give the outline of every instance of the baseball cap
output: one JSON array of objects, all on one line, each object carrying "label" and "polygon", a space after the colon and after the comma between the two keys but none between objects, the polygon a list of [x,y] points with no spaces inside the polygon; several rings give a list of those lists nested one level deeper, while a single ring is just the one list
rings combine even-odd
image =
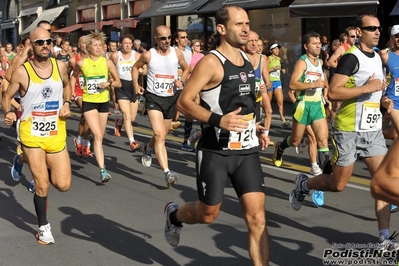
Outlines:
[{"label": "baseball cap", "polygon": [[395,35],[399,33],[399,25],[394,25],[391,29],[391,35]]},{"label": "baseball cap", "polygon": [[270,50],[271,50],[277,47],[280,48],[281,48],[281,46],[275,43],[270,46]]}]

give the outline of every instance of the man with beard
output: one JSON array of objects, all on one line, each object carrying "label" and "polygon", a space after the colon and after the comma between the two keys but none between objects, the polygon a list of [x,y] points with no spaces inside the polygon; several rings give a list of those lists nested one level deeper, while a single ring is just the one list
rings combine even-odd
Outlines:
[{"label": "man with beard", "polygon": [[6,125],[11,125],[17,118],[14,112],[10,111],[10,102],[15,93],[20,92],[22,111],[19,133],[25,159],[30,168],[35,184],[34,204],[39,226],[36,238],[40,244],[51,244],[55,242],[51,232],[51,227],[47,219],[47,199],[50,183],[60,191],[67,191],[71,184],[71,167],[69,155],[66,145],[66,118],[70,117],[71,91],[67,69],[63,63],[49,57],[51,44],[51,39],[48,31],[40,27],[33,30],[30,34],[34,58],[16,69],[12,75],[9,87],[3,100],[2,104]]}]

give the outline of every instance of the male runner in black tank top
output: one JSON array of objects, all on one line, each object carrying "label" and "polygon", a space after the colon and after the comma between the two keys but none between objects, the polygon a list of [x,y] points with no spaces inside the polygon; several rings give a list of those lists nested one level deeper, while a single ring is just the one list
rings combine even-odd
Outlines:
[{"label": "male runner in black tank top", "polygon": [[[269,265],[269,239],[266,226],[264,181],[258,153],[259,139],[264,150],[268,137],[262,132],[265,128],[255,124],[255,79],[254,70],[246,54],[240,51],[240,47],[248,42],[249,20],[246,11],[239,6],[225,5],[216,14],[216,23],[221,42],[216,51],[212,51],[197,64],[186,86],[178,100],[178,108],[182,113],[202,122],[202,135],[197,147],[198,151],[196,160],[198,201],[187,203],[180,208],[172,201],[165,206],[164,238],[173,246],[178,245],[180,239],[179,235],[183,223],[189,224],[202,223],[212,223],[218,216],[222,202],[224,188],[228,177],[230,178],[238,197],[244,213],[244,219],[249,229],[249,254],[254,265]],[[201,99],[200,106],[195,101],[195,96],[201,92]]]}]

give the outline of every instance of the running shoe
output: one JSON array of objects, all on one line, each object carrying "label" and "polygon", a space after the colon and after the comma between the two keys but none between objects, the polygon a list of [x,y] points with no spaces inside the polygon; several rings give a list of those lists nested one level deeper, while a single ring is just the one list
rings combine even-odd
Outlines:
[{"label": "running shoe", "polygon": [[281,144],[281,142],[277,142],[275,145],[275,148],[274,153],[272,159],[273,162],[275,166],[280,167],[282,164],[282,158],[283,152],[280,151],[279,148]]},{"label": "running shoe", "polygon": [[100,170],[101,178],[101,182],[104,183],[108,182],[111,178],[112,178],[110,174],[108,173],[107,172],[105,165],[103,166],[105,167]]},{"label": "running shoe", "polygon": [[324,193],[323,191],[315,190],[314,190],[312,194],[312,198],[313,202],[316,206],[320,207],[324,205]]},{"label": "running shoe", "polygon": [[168,202],[170,203],[167,203],[164,209],[165,219],[163,231],[163,235],[165,239],[169,244],[173,246],[177,246],[179,244],[180,236],[180,231],[181,231],[183,227],[178,227],[173,225],[170,220],[170,214],[173,212],[178,210],[178,206],[177,204],[173,202]]},{"label": "running shoe", "polygon": [[83,145],[80,143],[78,143],[77,138],[74,138],[75,151],[78,156],[81,157],[83,156]]},{"label": "running shoe", "polygon": [[322,169],[318,166],[320,165],[315,165],[317,166],[312,166],[310,172],[311,175],[317,176],[323,173]]},{"label": "running shoe", "polygon": [[38,229],[38,234],[37,232],[36,236],[38,243],[43,245],[54,244],[55,242],[55,241],[51,232],[51,227],[49,222],[48,224],[40,226]]},{"label": "running shoe", "polygon": [[115,134],[118,138],[119,137],[121,136],[121,132],[122,126],[119,125],[119,123],[120,119],[116,118],[115,121],[115,130],[114,128]]},{"label": "running shoe", "polygon": [[391,213],[395,213],[399,211],[399,207],[393,204],[391,204]]},{"label": "running shoe", "polygon": [[302,183],[309,179],[308,178],[305,174],[301,173],[296,176],[294,189],[292,191],[289,196],[289,201],[293,209],[297,211],[301,209],[305,196],[310,193],[307,193],[303,192],[302,188]]},{"label": "running shoe", "polygon": [[187,142],[190,147],[195,150],[195,146],[197,141],[198,141],[197,134],[201,130],[193,129],[190,131],[190,135]]},{"label": "running shoe", "polygon": [[176,184],[179,177],[177,173],[170,170],[168,172],[164,173],[164,177],[166,182],[167,187],[170,188]]},{"label": "running shoe", "polygon": [[281,128],[284,129],[288,128],[290,125],[290,124],[289,120],[285,120],[281,121]]},{"label": "running shoe", "polygon": [[34,180],[30,181],[28,189],[29,192],[34,193],[35,193],[35,191]]},{"label": "running shoe", "polygon": [[23,153],[21,144],[18,144],[16,148],[16,152],[19,156],[20,155]]},{"label": "running shoe", "polygon": [[131,151],[133,152],[141,148],[141,144],[135,141],[133,141],[130,145]]},{"label": "running shoe", "polygon": [[380,250],[386,251],[390,251],[399,250],[399,244],[396,240],[397,235],[396,230],[390,237],[383,240],[380,240],[379,245]]},{"label": "running shoe", "polygon": [[83,156],[86,157],[93,157],[93,152],[92,154],[91,150],[89,146],[84,146],[83,151]]},{"label": "running shoe", "polygon": [[269,146],[274,146],[276,144],[274,142],[270,140],[269,143],[268,147]]},{"label": "running shoe", "polygon": [[114,114],[119,114],[120,112],[120,111],[118,106],[115,106],[114,109]]},{"label": "running shoe", "polygon": [[142,145],[142,154],[143,152],[142,158],[142,162],[143,166],[148,167],[150,167],[152,163],[151,153],[147,153],[147,147],[148,143],[144,143],[146,144]]},{"label": "running shoe", "polygon": [[182,144],[182,148],[181,149],[185,151],[189,151],[190,152],[195,151],[195,148],[193,148],[188,144],[188,140],[187,142]]},{"label": "running shoe", "polygon": [[20,158],[20,155],[15,155],[13,159],[13,164],[11,170],[11,175],[14,181],[19,181],[21,177],[22,172],[23,164],[22,165],[18,163],[18,159]]},{"label": "running shoe", "polygon": [[170,129],[168,130],[172,131],[177,129],[180,125],[181,124],[180,121],[172,121],[170,127]]},{"label": "running shoe", "polygon": [[297,154],[303,154],[304,149],[307,145],[306,144],[306,139],[308,138],[303,137],[298,145],[295,149]]}]

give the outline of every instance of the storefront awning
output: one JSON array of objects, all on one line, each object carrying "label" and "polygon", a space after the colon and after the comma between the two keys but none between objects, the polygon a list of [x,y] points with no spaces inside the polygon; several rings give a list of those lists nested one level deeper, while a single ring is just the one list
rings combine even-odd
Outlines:
[{"label": "storefront awning", "polygon": [[137,18],[140,20],[145,18],[149,18],[158,16],[177,15],[184,15],[198,13],[196,12],[210,0],[160,0],[162,1],[155,2],[145,11]]},{"label": "storefront awning", "polygon": [[35,7],[24,9],[21,11],[19,17],[29,16],[31,15],[38,14],[38,15],[42,13],[42,8],[40,5],[39,7]]},{"label": "storefront awning", "polygon": [[225,5],[231,4],[240,6],[246,10],[251,9],[257,9],[280,6],[278,5],[282,1],[280,0],[210,0],[204,7],[199,10],[199,13],[214,13]]},{"label": "storefront awning", "polygon": [[82,24],[76,24],[74,25],[69,26],[56,30],[55,30],[51,32],[58,33],[69,33],[77,30],[81,28],[82,28]]},{"label": "storefront awning", "polygon": [[306,17],[310,18],[329,17],[349,17],[356,16],[363,13],[371,12],[375,12],[378,4],[379,4],[379,0],[333,0],[296,0],[289,6],[290,10],[290,17]]},{"label": "storefront awning", "polygon": [[37,23],[44,20],[49,22],[50,23],[57,19],[64,9],[68,8],[68,6],[66,5],[64,6],[63,6],[51,9],[45,10],[41,13],[35,21],[20,33],[20,35],[23,35],[28,34],[34,29],[37,27]]},{"label": "storefront awning", "polygon": [[395,5],[390,14],[390,16],[399,16],[399,1],[397,1]]},{"label": "storefront awning", "polygon": [[14,28],[15,26],[15,21],[6,21],[2,23],[1,24],[1,28],[2,30],[7,29]]}]

